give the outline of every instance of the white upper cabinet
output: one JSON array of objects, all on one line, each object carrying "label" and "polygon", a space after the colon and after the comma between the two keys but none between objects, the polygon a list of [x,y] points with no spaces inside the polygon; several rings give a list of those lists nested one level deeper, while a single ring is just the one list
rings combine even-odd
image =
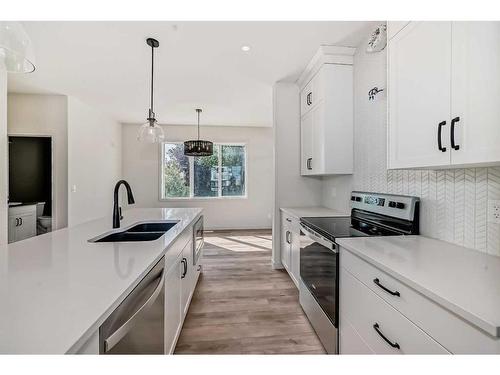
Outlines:
[{"label": "white upper cabinet", "polygon": [[301,118],[301,174],[304,175],[310,174],[312,171],[312,167],[313,151],[314,147],[313,142],[313,112],[309,111]]},{"label": "white upper cabinet", "polygon": [[500,164],[500,105],[500,22],[410,22],[389,41],[388,66],[389,103],[388,160],[389,168],[438,168]]},{"label": "white upper cabinet", "polygon": [[454,120],[456,150],[452,150],[452,164],[463,164],[498,163],[500,159],[500,22],[452,22],[452,29],[453,40],[452,47],[452,101],[451,116]]},{"label": "white upper cabinet", "polygon": [[353,57],[354,48],[322,46],[299,79],[298,83],[301,88],[300,98],[301,106],[301,175],[314,175],[351,174],[353,170]]},{"label": "white upper cabinet", "polygon": [[[389,168],[399,168],[424,167],[449,164],[449,149],[448,138],[450,122],[451,46],[451,22],[413,22],[397,34],[390,42],[389,51],[389,72],[388,76],[389,92]],[[438,134],[441,127],[441,150],[439,149]]]}]

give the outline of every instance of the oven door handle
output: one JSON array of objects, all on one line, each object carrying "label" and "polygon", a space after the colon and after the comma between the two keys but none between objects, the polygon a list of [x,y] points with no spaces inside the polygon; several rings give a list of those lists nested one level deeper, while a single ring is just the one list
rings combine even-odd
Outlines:
[{"label": "oven door handle", "polygon": [[300,227],[309,238],[315,242],[316,242],[327,248],[333,252],[338,254],[338,250],[336,244],[328,240],[321,237],[302,223],[300,223]]}]

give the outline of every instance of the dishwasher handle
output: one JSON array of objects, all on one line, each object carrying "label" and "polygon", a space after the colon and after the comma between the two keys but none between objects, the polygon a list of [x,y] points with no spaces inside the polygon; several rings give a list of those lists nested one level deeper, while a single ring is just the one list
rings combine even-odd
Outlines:
[{"label": "dishwasher handle", "polygon": [[134,326],[136,322],[136,318],[140,315],[141,312],[147,309],[152,305],[153,305],[162,290],[164,282],[165,276],[165,270],[163,269],[160,275],[151,281],[150,285],[154,283],[157,280],[159,280],[157,285],[154,290],[150,296],[142,306],[138,308],[126,322],[118,328],[110,335],[104,339],[104,351],[107,352],[111,350]]}]

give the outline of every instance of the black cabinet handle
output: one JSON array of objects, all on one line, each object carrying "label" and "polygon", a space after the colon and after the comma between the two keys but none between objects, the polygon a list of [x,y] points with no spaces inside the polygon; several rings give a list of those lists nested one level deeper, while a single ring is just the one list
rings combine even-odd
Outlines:
[{"label": "black cabinet handle", "polygon": [[20,222],[20,226],[24,225],[23,224],[23,219],[21,218],[19,218]]},{"label": "black cabinet handle", "polygon": [[288,222],[289,222],[293,221],[289,218],[286,218],[287,223]]},{"label": "black cabinet handle", "polygon": [[289,244],[291,244],[290,236],[291,232],[289,231],[287,231],[286,234],[286,242]]},{"label": "black cabinet handle", "polygon": [[381,284],[379,279],[377,278],[373,279],[373,281],[376,285],[388,293],[394,296],[396,296],[400,297],[400,293],[397,291],[392,291]]},{"label": "black cabinet handle", "polygon": [[375,330],[384,341],[388,343],[391,347],[395,348],[400,349],[400,345],[396,342],[391,342],[380,330],[379,324],[377,323],[376,322],[373,326],[373,327]]},{"label": "black cabinet handle", "polygon": [[446,126],[446,121],[443,121],[438,124],[438,133],[437,137],[438,145],[438,149],[443,152],[446,152],[446,147],[442,147],[442,128],[445,124]]},{"label": "black cabinet handle", "polygon": [[312,158],[308,158],[307,161],[307,168],[308,170],[312,170]]},{"label": "black cabinet handle", "polygon": [[15,226],[17,226],[15,227],[19,226],[19,218],[15,218],[16,222]]},{"label": "black cabinet handle", "polygon": [[450,131],[451,143],[451,147],[455,150],[459,150],[460,146],[455,144],[455,124],[459,122],[460,121],[460,117],[455,117],[455,118],[451,120],[451,127]]},{"label": "black cabinet handle", "polygon": [[306,102],[308,106],[312,105],[312,92],[309,92],[306,97]]},{"label": "black cabinet handle", "polygon": [[187,273],[187,260],[186,258],[182,258],[181,263],[182,261],[183,267],[183,272],[181,276],[181,279],[185,278],[185,277]]}]

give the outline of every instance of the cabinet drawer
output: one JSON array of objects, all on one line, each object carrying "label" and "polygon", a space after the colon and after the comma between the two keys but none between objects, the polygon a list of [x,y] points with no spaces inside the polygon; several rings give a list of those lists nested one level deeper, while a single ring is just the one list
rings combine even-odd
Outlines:
[{"label": "cabinet drawer", "polygon": [[[445,354],[449,352],[405,317],[358,280],[343,267],[340,272],[340,285],[341,289],[340,300],[340,306],[342,313],[350,322],[364,342],[377,354]],[[340,321],[340,326],[344,323]]]},{"label": "cabinet drawer", "polygon": [[343,313],[341,309],[340,319],[342,323],[340,324],[339,345],[339,354],[350,354],[359,355],[370,354],[374,354],[373,350],[366,344],[347,318]]},{"label": "cabinet drawer", "polygon": [[[341,266],[352,274],[371,290],[431,336],[449,351],[456,354],[491,353],[500,353],[500,341],[466,322],[459,317],[388,274],[348,251],[342,248],[340,255]],[[390,291],[398,292],[399,296],[392,295],[373,282],[377,278],[379,283]]]}]

